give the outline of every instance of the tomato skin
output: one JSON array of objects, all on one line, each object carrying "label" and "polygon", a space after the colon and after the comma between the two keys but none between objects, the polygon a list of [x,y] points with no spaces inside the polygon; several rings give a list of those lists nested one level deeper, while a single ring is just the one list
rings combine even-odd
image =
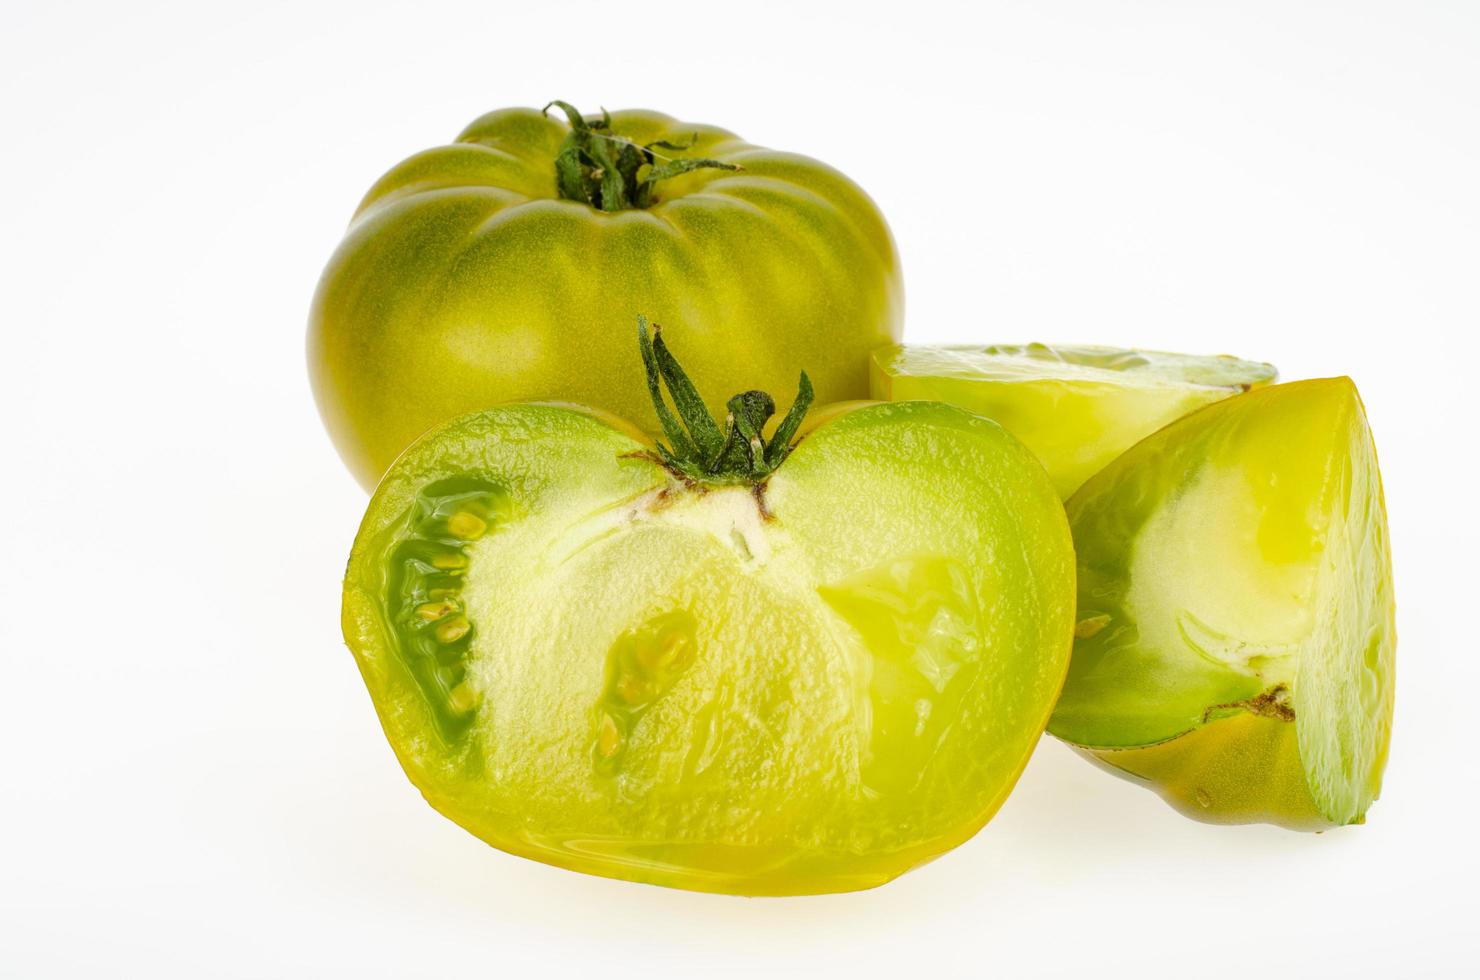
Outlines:
[{"label": "tomato skin", "polygon": [[308,359],[315,396],[331,437],[357,480],[370,489],[400,451],[425,430],[451,418],[506,401],[559,399],[612,411],[650,430],[657,428],[639,365],[630,355],[631,323],[642,312],[684,339],[686,365],[701,392],[790,391],[801,367],[812,377],[820,403],[866,396],[868,350],[900,337],[903,298],[898,259],[890,231],[872,200],[845,176],[815,160],[750,145],[724,130],[639,110],[612,113],[612,132],[639,142],[696,140],[678,156],[711,158],[740,165],[744,171],[699,170],[658,183],[658,201],[651,208],[606,212],[556,195],[554,160],[569,126],[531,109],[504,109],[475,120],[453,143],[417,154],[392,169],[369,191],[321,278],[309,318]]}]

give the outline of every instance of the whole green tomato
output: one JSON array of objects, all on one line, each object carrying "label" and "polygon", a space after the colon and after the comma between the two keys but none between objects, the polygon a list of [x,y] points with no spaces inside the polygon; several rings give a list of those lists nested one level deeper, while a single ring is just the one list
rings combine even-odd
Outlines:
[{"label": "whole green tomato", "polygon": [[692,353],[689,368],[702,391],[784,388],[805,363],[823,402],[867,396],[867,351],[900,336],[903,300],[897,254],[886,222],[868,195],[841,173],[813,159],[751,145],[725,130],[635,109],[588,119],[561,102],[564,121],[521,107],[496,111],[477,119],[451,144],[417,154],[392,169],[367,193],[321,279],[309,318],[308,359],[316,399],[332,438],[352,472],[369,489],[409,442],[437,423],[505,401],[559,399],[599,407],[653,431],[657,422],[629,350],[632,317],[654,313],[682,333]]}]

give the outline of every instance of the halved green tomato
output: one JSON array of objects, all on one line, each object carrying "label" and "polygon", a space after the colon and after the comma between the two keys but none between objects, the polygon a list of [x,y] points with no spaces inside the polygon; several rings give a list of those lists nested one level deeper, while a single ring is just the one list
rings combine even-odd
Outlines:
[{"label": "halved green tomato", "polygon": [[547,404],[513,404],[455,420],[422,437],[391,468],[371,502],[351,555],[344,594],[343,625],[391,744],[409,776],[435,808],[498,848],[569,869],[684,888],[746,894],[816,893],[874,887],[970,838],[1005,800],[1039,737],[1065,676],[1074,621],[1072,545],[1062,507],[1040,464],[1000,426],[951,406],[870,404],[833,417],[807,434],[779,467],[758,485],[705,485],[676,474],[632,428],[589,410]]},{"label": "halved green tomato", "polygon": [[1271,365],[1224,356],[1205,356],[1088,346],[1050,346],[1036,343],[1025,345],[962,346],[886,346],[871,354],[870,380],[872,397],[892,401],[923,399],[952,403],[1001,423],[1041,459],[1063,498],[1067,499],[1082,483],[1133,444],[1165,425],[1205,405],[1272,382],[1277,374]]},{"label": "halved green tomato", "polygon": [[1049,727],[1053,735],[1094,751],[1098,760],[1148,783],[1184,813],[1213,822],[1270,822],[1305,830],[1359,822],[1378,793],[1387,754],[1393,704],[1395,633],[1390,550],[1377,458],[1361,401],[1350,379],[1338,378],[1272,386],[1207,406],[1137,444],[1083,486],[1067,504],[1078,552],[1079,624],[1069,679]]}]

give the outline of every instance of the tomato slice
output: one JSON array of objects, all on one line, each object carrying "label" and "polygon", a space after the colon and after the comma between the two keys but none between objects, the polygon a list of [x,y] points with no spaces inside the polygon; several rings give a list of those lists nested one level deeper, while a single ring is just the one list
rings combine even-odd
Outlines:
[{"label": "tomato slice", "polygon": [[631,429],[593,412],[555,405],[513,404],[455,420],[420,439],[392,468],[371,502],[352,554],[345,585],[344,626],[389,740],[409,776],[436,808],[497,848],[571,869],[685,888],[751,894],[827,892],[876,886],[969,838],[1003,802],[1037,742],[1065,676],[1074,618],[1072,546],[1063,510],[1040,464],[998,425],[946,405],[868,405],[830,418],[807,434],[774,473],[757,485],[705,486],[675,475]]},{"label": "tomato slice", "polygon": [[1140,439],[1200,407],[1273,381],[1277,372],[1271,365],[1224,356],[1205,356],[1090,346],[1032,345],[955,346],[887,346],[872,352],[870,369],[872,397],[889,400],[932,399],[954,404],[996,420],[1025,443],[1043,462],[1063,498],[1067,499],[1083,482]]}]

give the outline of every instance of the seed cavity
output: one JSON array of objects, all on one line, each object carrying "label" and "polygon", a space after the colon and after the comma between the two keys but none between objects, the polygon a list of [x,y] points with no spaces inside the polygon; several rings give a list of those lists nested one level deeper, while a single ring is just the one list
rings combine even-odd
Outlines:
[{"label": "seed cavity", "polygon": [[467,658],[477,627],[465,616],[461,593],[470,564],[467,546],[507,521],[513,505],[506,489],[474,477],[458,477],[435,482],[422,489],[396,529],[385,556],[387,577],[383,608],[396,652],[426,699],[440,735],[449,742],[460,738],[468,729],[483,698],[468,676]]},{"label": "seed cavity", "polygon": [[686,610],[670,610],[653,616],[637,627],[622,634],[610,645],[605,662],[605,680],[602,693],[595,708],[595,729],[592,746],[593,764],[598,775],[611,776],[617,772],[641,719],[651,707],[669,693],[694,662],[697,650],[695,618]]},{"label": "seed cavity", "polygon": [[985,645],[977,588],[971,570],[953,557],[922,555],[894,560],[818,588],[820,596],[859,637],[864,662],[859,671],[869,679],[864,702],[858,705],[858,717],[868,719],[869,727],[860,760],[860,776],[867,789],[878,794],[897,795],[912,793],[926,768],[918,762],[929,758],[939,747],[958,711],[958,706],[980,670],[980,658]]}]

